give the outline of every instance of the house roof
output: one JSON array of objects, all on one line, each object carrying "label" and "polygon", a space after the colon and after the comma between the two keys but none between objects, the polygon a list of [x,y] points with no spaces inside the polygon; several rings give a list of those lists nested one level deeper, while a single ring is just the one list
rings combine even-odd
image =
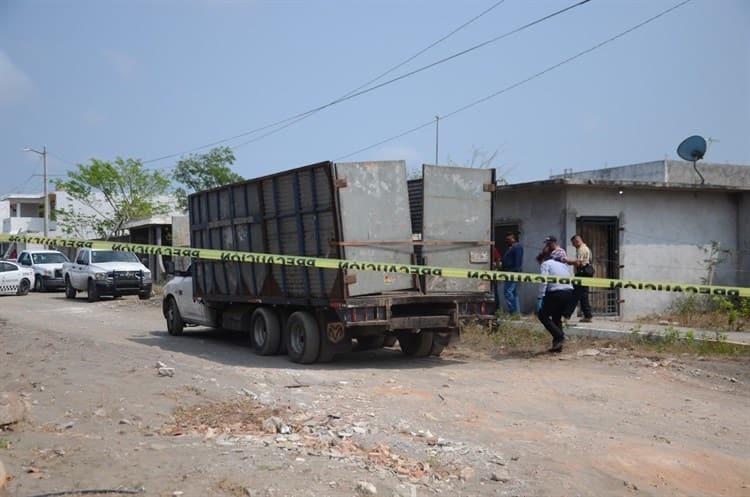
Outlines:
[{"label": "house roof", "polygon": [[[577,186],[597,188],[627,188],[661,190],[706,191],[739,192],[750,191],[750,166],[723,164],[700,163],[694,164],[689,162],[664,160],[616,167],[557,175],[545,180],[499,186],[498,191],[520,190],[543,187],[562,186]],[[701,182],[701,178],[705,178],[705,182]]]},{"label": "house roof", "polygon": [[7,194],[0,197],[0,201],[18,202],[27,201],[33,201],[44,202],[44,194]]},{"label": "house roof", "polygon": [[503,191],[522,190],[558,186],[576,186],[598,188],[619,188],[626,187],[638,189],[665,190],[704,191],[737,192],[750,191],[750,186],[742,185],[734,186],[702,184],[693,184],[651,181],[608,180],[594,179],[571,178],[554,178],[552,179],[498,186],[497,191]]}]

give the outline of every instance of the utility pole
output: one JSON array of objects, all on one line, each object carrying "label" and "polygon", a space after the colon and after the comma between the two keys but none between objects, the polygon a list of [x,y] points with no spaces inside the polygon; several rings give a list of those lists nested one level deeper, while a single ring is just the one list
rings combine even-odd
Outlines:
[{"label": "utility pole", "polygon": [[435,116],[436,122],[436,129],[435,158],[435,165],[438,165],[438,158],[439,138],[439,116]]},{"label": "utility pole", "polygon": [[49,234],[48,224],[49,226],[49,209],[48,184],[47,159],[47,155],[46,146],[43,146],[43,151],[39,151],[28,147],[23,149],[24,151],[28,151],[36,153],[42,156],[43,160],[43,175],[44,183],[43,187],[44,195],[44,237],[47,238]]}]

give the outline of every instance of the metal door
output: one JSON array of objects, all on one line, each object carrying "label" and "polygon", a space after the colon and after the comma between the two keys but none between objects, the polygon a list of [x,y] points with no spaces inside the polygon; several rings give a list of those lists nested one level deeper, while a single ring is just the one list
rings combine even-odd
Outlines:
[{"label": "metal door", "polygon": [[[430,266],[468,268],[478,270],[489,270],[491,266],[491,240],[494,181],[495,169],[479,169],[460,167],[448,167],[423,165],[423,219],[422,233],[424,264]],[[427,293],[453,292],[487,292],[491,290],[490,282],[473,279],[446,278],[437,276],[427,276],[425,282]]]},{"label": "metal door", "polygon": [[[336,182],[338,194],[341,228],[340,235],[344,258],[349,261],[364,261],[386,263],[391,265],[412,264],[411,225],[405,161],[383,161],[379,162],[345,163],[335,164]],[[413,276],[391,272],[376,272],[347,269],[345,273],[349,296],[366,295],[413,288]]]},{"label": "metal door", "polygon": [[[618,219],[614,217],[582,217],[577,220],[577,232],[592,252],[592,264],[595,269],[595,277],[619,279],[619,240]],[[619,316],[619,293],[618,289],[590,288],[589,293],[589,298],[593,314],[601,316]]]}]

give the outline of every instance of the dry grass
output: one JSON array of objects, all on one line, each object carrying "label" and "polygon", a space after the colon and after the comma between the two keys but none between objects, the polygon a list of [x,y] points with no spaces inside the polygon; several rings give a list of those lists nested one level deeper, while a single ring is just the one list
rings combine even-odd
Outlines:
[{"label": "dry grass", "polygon": [[659,315],[649,316],[641,321],[647,323],[655,323],[668,322],[672,325],[720,332],[737,331],[750,331],[750,298],[731,299],[723,297],[698,296],[691,295],[677,298],[667,311]]},{"label": "dry grass", "polygon": [[[725,338],[719,334],[717,341],[697,340],[693,332],[683,332],[667,327],[662,335],[645,335],[634,333],[630,335],[624,335],[622,339],[604,339],[582,336],[568,336],[565,347],[565,352],[573,352],[588,348],[615,348],[637,356],[649,356],[655,353],[676,354],[685,354],[697,356],[750,356],[750,347],[726,342]],[[551,336],[534,321],[522,321],[502,320],[491,329],[476,323],[467,323],[462,327],[461,344],[462,349],[492,356],[531,356],[546,352],[551,343]]]},{"label": "dry grass", "polygon": [[251,400],[240,400],[227,402],[217,402],[176,408],[174,414],[174,420],[172,425],[167,427],[164,432],[171,435],[194,434],[204,434],[208,432],[230,434],[263,433],[262,423],[267,418],[284,414],[281,410],[269,408]]}]

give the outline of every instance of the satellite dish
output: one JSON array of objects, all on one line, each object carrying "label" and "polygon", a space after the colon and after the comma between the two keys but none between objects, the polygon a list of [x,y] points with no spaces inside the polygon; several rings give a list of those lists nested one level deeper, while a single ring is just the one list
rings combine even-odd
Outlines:
[{"label": "satellite dish", "polygon": [[678,155],[684,160],[692,162],[695,171],[701,179],[701,185],[705,184],[705,179],[696,166],[696,162],[704,157],[707,147],[706,141],[703,137],[696,135],[687,138],[678,146],[677,151]]},{"label": "satellite dish", "polygon": [[683,159],[687,161],[694,162],[702,159],[703,158],[707,148],[706,140],[703,137],[696,135],[687,138],[678,146],[677,151],[678,155]]}]

